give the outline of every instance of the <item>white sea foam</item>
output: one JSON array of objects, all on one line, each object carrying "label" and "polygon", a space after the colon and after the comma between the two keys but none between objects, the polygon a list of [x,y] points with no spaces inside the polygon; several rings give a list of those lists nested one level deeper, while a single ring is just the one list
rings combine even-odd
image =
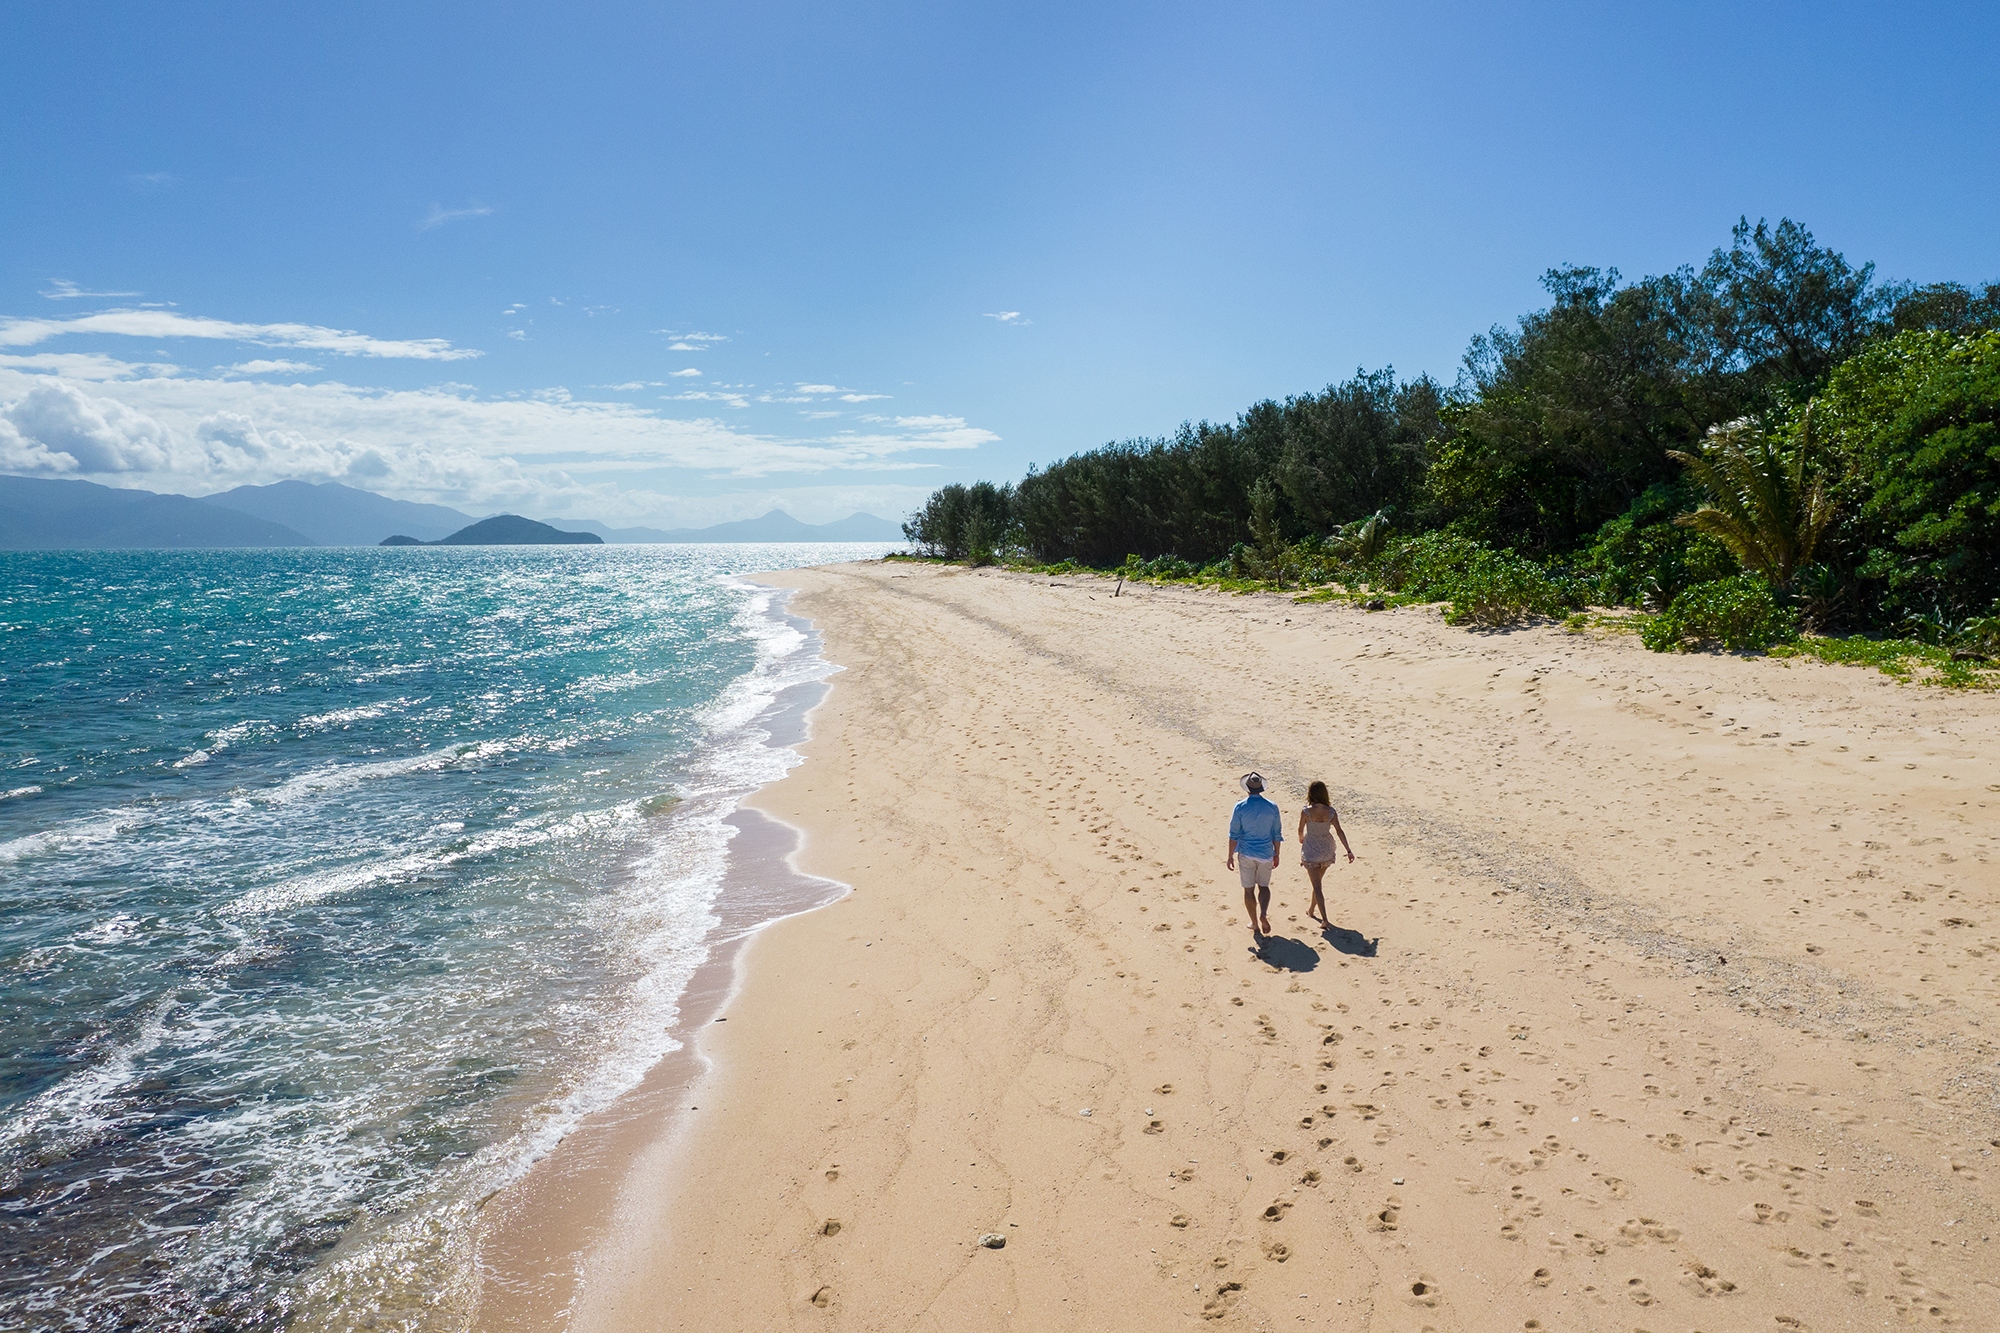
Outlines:
[{"label": "white sea foam", "polygon": [[191,768],[206,763],[218,753],[243,740],[257,731],[269,727],[269,723],[253,719],[214,729],[205,734],[203,746],[176,760],[172,766],[177,769]]},{"label": "white sea foam", "polygon": [[42,793],[44,788],[38,785],[25,785],[0,793],[0,800],[17,799]]},{"label": "white sea foam", "polygon": [[249,799],[266,804],[283,805],[355,787],[367,781],[478,763],[504,754],[514,747],[515,742],[504,740],[489,740],[481,742],[470,742],[390,760],[356,764],[329,764],[299,775],[263,791],[248,793]]},{"label": "white sea foam", "polygon": [[314,731],[351,725],[355,722],[376,719],[427,701],[423,699],[396,698],[397,699],[346,708],[301,718],[290,725],[297,731]]},{"label": "white sea foam", "polygon": [[[628,801],[602,809],[585,811],[562,817],[540,817],[484,833],[463,842],[393,857],[384,857],[298,876],[248,892],[216,910],[227,916],[265,915],[310,905],[347,893],[401,881],[499,851],[524,849],[601,832],[622,823],[636,823],[643,815],[640,801]],[[439,831],[457,833],[463,825],[445,825]]]},{"label": "white sea foam", "polygon": [[112,1109],[117,1093],[131,1083],[139,1061],[163,1042],[168,1034],[167,1020],[178,1004],[171,995],[155,1003],[145,1014],[132,1038],[111,1048],[104,1057],[74,1072],[12,1110],[0,1125],[0,1172],[11,1174],[11,1159],[16,1148],[48,1127],[59,1127],[62,1137],[73,1142],[91,1138],[116,1124]]},{"label": "white sea foam", "polygon": [[111,842],[124,832],[144,822],[148,816],[144,811],[132,807],[98,812],[0,843],[0,863],[17,862],[34,856],[79,850]]},{"label": "white sea foam", "polygon": [[334,896],[363,889],[379,883],[404,879],[429,870],[440,869],[464,858],[462,852],[414,854],[365,862],[297,877],[244,894],[217,909],[224,916],[264,915],[317,903]]}]

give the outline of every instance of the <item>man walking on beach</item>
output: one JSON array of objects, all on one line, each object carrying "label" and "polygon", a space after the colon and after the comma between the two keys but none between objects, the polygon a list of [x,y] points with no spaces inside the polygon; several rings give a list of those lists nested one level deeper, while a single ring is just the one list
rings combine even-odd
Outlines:
[{"label": "man walking on beach", "polygon": [[1247,796],[1234,806],[1229,829],[1227,868],[1238,869],[1256,948],[1260,948],[1270,929],[1268,910],[1272,870],[1277,866],[1282,838],[1282,816],[1277,806],[1263,795],[1264,780],[1254,771],[1240,779]]}]

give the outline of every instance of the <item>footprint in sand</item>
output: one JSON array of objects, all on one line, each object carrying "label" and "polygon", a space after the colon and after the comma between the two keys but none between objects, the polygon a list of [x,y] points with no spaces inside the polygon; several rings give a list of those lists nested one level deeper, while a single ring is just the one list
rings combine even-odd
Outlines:
[{"label": "footprint in sand", "polygon": [[1220,1284],[1203,1307],[1202,1318],[1209,1320],[1220,1320],[1229,1313],[1236,1297],[1244,1288],[1240,1282],[1231,1281]]},{"label": "footprint in sand", "polygon": [[1370,1223],[1370,1230],[1387,1233],[1396,1231],[1399,1227],[1400,1211],[1393,1203],[1385,1206],[1376,1213]]},{"label": "footprint in sand", "polygon": [[1273,1262],[1284,1263],[1290,1256],[1289,1246],[1282,1242],[1274,1241],[1266,1244],[1264,1248],[1265,1257]]},{"label": "footprint in sand", "polygon": [[830,1305],[833,1293],[832,1287],[823,1285],[815,1290],[808,1299],[810,1304],[816,1307],[825,1308]]},{"label": "footprint in sand", "polygon": [[1283,1219],[1293,1204],[1288,1200],[1280,1199],[1272,1202],[1261,1214],[1263,1220],[1275,1222]]},{"label": "footprint in sand", "polygon": [[1281,1149],[1273,1152],[1268,1159],[1271,1164],[1281,1164],[1289,1158],[1290,1154],[1285,1150]]},{"label": "footprint in sand", "polygon": [[1688,1285],[1702,1296],[1726,1295],[1736,1289],[1734,1283],[1720,1276],[1716,1271],[1700,1261],[1690,1259],[1685,1266]]},{"label": "footprint in sand", "polygon": [[829,1237],[837,1235],[843,1230],[843,1224],[838,1218],[827,1218],[818,1229],[818,1234]]}]

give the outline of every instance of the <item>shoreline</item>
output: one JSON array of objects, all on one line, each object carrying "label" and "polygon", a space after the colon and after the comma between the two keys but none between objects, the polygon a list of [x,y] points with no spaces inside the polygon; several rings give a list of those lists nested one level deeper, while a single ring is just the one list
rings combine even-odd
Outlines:
[{"label": "shoreline", "polygon": [[[479,1329],[545,1330],[565,1325],[574,1304],[581,1262],[613,1225],[604,1201],[617,1195],[635,1156],[665,1133],[670,1138],[685,1128],[688,1094],[713,1068],[700,1039],[742,984],[742,955],[758,933],[770,925],[839,900],[848,886],[800,871],[794,863],[804,832],[757,807],[755,799],[790,774],[786,773],[744,792],[724,821],[737,831],[728,844],[724,874],[711,907],[718,919],[705,942],[707,953],[678,998],[672,1036],[680,1044],[646,1071],[639,1083],[584,1119],[519,1174],[478,1203],[471,1249],[475,1303],[468,1324]],[[829,677],[784,686],[749,724],[764,729],[766,749],[798,753],[811,736],[810,717],[831,692]],[[781,592],[767,613],[805,633],[808,653],[824,662],[813,627],[786,609],[789,594]]]},{"label": "shoreline", "polygon": [[[1212,1321],[1400,1330],[1801,1324],[1829,1328],[1903,1317],[1993,1322],[2000,1293],[1985,1277],[2000,1211],[1990,1176],[1999,975],[1989,809],[2000,805],[2000,712],[1988,698],[1914,689],[1854,668],[1645,653],[1637,645],[1544,629],[1486,636],[1442,627],[1435,616],[1127,587],[981,571],[850,566],[778,574],[845,672],[815,719],[809,761],[753,799],[805,832],[796,860],[854,891],[761,932],[737,955],[724,1024],[704,1027],[700,1111],[649,1127],[635,1117],[625,1176],[593,1203],[602,1222],[569,1323],[580,1330],[831,1327],[1147,1329]],[[1254,765],[1289,790],[1308,775],[1332,778],[1360,861],[1328,873],[1336,931],[1303,928],[1303,878],[1287,857],[1271,911],[1281,939],[1253,957],[1219,841],[1236,771]]]}]

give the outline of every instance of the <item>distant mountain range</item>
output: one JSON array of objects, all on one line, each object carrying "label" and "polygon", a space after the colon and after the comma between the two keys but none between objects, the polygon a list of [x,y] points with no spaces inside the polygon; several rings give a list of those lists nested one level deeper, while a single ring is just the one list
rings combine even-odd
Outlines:
[{"label": "distant mountain range", "polygon": [[[447,506],[399,501],[340,484],[288,481],[262,486],[243,486],[202,498],[104,486],[90,482],[0,475],[0,549],[336,546],[375,546],[392,536],[410,537],[420,544],[441,542],[482,521]],[[806,524],[777,509],[762,516],[698,529],[612,528],[596,521],[552,520],[546,525],[562,533],[587,533],[609,543],[894,542],[902,539],[898,524],[860,512],[831,524]],[[470,537],[450,544],[472,544],[482,539]]]},{"label": "distant mountain range", "polygon": [[183,496],[107,487],[90,482],[0,476],[0,549],[218,547],[279,547],[313,544],[292,528],[237,511]]},{"label": "distant mountain range", "polygon": [[475,517],[445,506],[395,500],[339,484],[285,481],[263,486],[242,486],[204,498],[207,503],[238,511],[291,528],[316,545],[373,546],[392,534],[410,535],[421,541],[438,540],[472,523]]}]

